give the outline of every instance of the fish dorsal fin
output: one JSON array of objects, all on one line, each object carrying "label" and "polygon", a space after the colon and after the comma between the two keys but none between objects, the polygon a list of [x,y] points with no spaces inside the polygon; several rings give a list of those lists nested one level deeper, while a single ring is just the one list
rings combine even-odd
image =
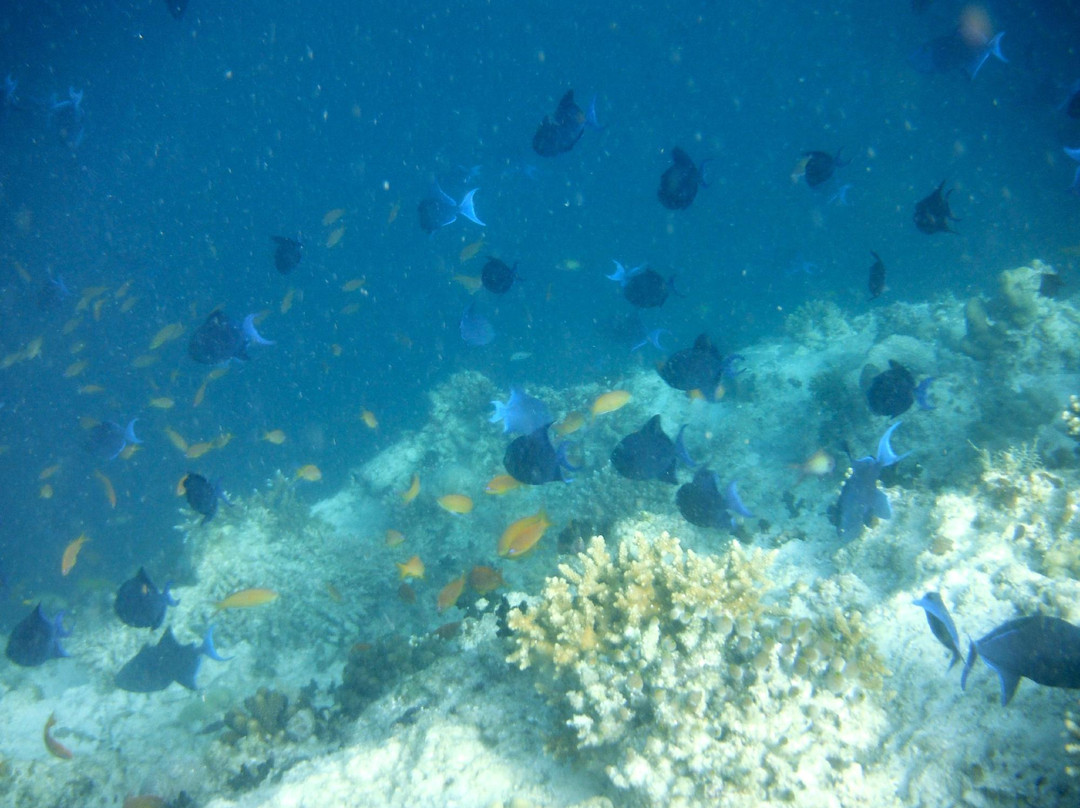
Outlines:
[{"label": "fish dorsal fin", "polygon": [[559,112],[570,109],[576,106],[574,99],[574,91],[570,88],[561,99],[558,108],[557,117]]},{"label": "fish dorsal fin", "polygon": [[696,338],[693,346],[694,350],[710,352],[710,353],[715,352],[715,349],[706,333],[702,333]]},{"label": "fish dorsal fin", "polygon": [[696,168],[696,167],[693,161],[685,151],[678,147],[674,147],[671,154],[672,160],[677,166],[689,168]]},{"label": "fish dorsal fin", "polygon": [[661,425],[661,416],[657,414],[651,417],[641,431],[643,434],[663,436],[666,437]]}]

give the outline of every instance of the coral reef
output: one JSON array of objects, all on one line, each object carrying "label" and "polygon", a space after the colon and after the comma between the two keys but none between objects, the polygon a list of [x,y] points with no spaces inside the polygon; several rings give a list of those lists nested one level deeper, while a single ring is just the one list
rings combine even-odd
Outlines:
[{"label": "coral reef", "polygon": [[531,608],[512,610],[509,620],[517,645],[508,660],[522,669],[537,667],[537,682],[559,710],[568,730],[555,740],[557,750],[589,749],[585,762],[603,765],[611,782],[650,804],[681,805],[697,804],[752,805],[767,799],[814,805],[818,796],[808,794],[807,778],[839,784],[856,771],[856,750],[869,748],[884,719],[866,700],[866,688],[880,689],[885,669],[857,614],[840,608],[844,588],[833,581],[810,591],[770,592],[767,574],[774,553],[744,550],[736,541],[720,556],[699,556],[666,533],[650,539],[638,532],[611,555],[603,538],[594,537],[575,565],[560,564],[558,576],[548,578],[541,600]]},{"label": "coral reef", "polygon": [[437,637],[417,638],[408,639],[392,635],[381,637],[373,643],[357,643],[351,648],[343,673],[341,685],[334,690],[334,699],[337,706],[346,717],[356,718],[365,707],[400,682],[401,678],[426,668],[438,659],[443,641]]}]

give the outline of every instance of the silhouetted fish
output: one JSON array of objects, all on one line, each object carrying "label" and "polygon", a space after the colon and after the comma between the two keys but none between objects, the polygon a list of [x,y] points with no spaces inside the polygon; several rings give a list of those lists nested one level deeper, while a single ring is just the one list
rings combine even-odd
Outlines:
[{"label": "silhouetted fish", "polygon": [[628,302],[639,308],[656,308],[662,306],[669,294],[674,288],[674,276],[665,281],[659,273],[645,266],[639,266],[628,269],[617,261],[613,261],[617,271],[605,277],[619,283]]},{"label": "silhouetted fish", "polygon": [[825,184],[833,177],[837,168],[848,164],[840,161],[841,148],[835,156],[822,151],[813,151],[805,152],[804,177],[807,184],[810,188],[815,189]]},{"label": "silhouetted fish", "polygon": [[36,302],[38,309],[42,311],[50,311],[55,309],[72,294],[65,284],[61,276],[57,275],[56,277],[47,277],[37,289]]},{"label": "silhouetted fish", "polygon": [[837,532],[842,542],[846,542],[857,538],[864,528],[871,525],[874,518],[889,519],[892,513],[887,495],[876,486],[881,470],[902,460],[908,453],[897,456],[893,451],[890,444],[891,435],[902,422],[897,422],[888,428],[879,441],[876,456],[868,456],[853,461],[851,473],[845,481],[838,500]]},{"label": "silhouetted fish", "polygon": [[921,598],[914,600],[913,604],[924,609],[929,626],[934,636],[952,655],[949,665],[950,669],[963,658],[959,648],[959,636],[953,621],[939,593],[930,590]]},{"label": "silhouetted fish", "polygon": [[890,417],[895,417],[905,413],[917,400],[921,409],[929,410],[934,408],[928,400],[929,387],[933,380],[931,376],[917,385],[913,376],[906,368],[894,360],[889,360],[890,368],[874,376],[867,389],[868,406],[875,414]]},{"label": "silhouetted fish", "polygon": [[516,278],[517,263],[512,268],[500,259],[492,257],[484,265],[481,275],[481,282],[485,289],[495,294],[504,294],[511,289]]},{"label": "silhouetted fish", "polygon": [[218,485],[211,483],[206,477],[189,471],[183,480],[183,487],[186,499],[191,508],[203,516],[202,524],[206,524],[216,515],[219,500],[227,501]]},{"label": "silhouetted fish", "polygon": [[1035,615],[1009,621],[999,626],[977,641],[972,640],[961,678],[961,688],[966,687],[966,680],[977,657],[981,655],[989,667],[999,676],[1002,706],[1006,706],[1015,693],[1021,678],[1026,678],[1045,686],[1075,689],[1080,687],[1080,628],[1061,619],[1042,615]]},{"label": "silhouetted fish", "polygon": [[140,567],[136,575],[121,585],[117,591],[114,603],[114,610],[123,623],[135,627],[157,629],[163,622],[168,606],[176,606],[179,602],[170,596],[168,583],[163,591],[159,591],[148,576],[144,568]]},{"label": "silhouetted fish", "polygon": [[1070,94],[1061,105],[1060,108],[1067,115],[1072,118],[1076,119],[1080,118],[1080,81],[1076,81],[1070,89]]},{"label": "silhouetted fish", "polygon": [[505,403],[497,400],[490,401],[495,410],[489,419],[489,423],[503,422],[503,433],[531,434],[541,427],[550,424],[554,420],[547,405],[539,399],[528,395],[523,389],[517,386],[511,386],[510,396]]},{"label": "silhouetted fish", "polygon": [[926,74],[950,72],[956,70],[963,70],[973,80],[988,58],[992,55],[1000,61],[1008,63],[1000,48],[1000,43],[1005,32],[1000,32],[991,38],[980,38],[976,35],[968,34],[959,29],[948,34],[938,37],[923,44],[908,57],[909,64],[917,71]]},{"label": "silhouetted fish", "polygon": [[494,327],[488,319],[476,311],[476,302],[472,300],[462,314],[459,324],[459,331],[464,343],[476,347],[488,345],[495,339],[496,333]]},{"label": "silhouetted fish", "polygon": [[673,210],[686,209],[695,199],[699,186],[705,185],[701,169],[680,147],[674,147],[671,153],[673,164],[666,169],[662,175],[657,195],[659,200],[664,207]]},{"label": "silhouetted fish", "polygon": [[569,90],[562,98],[553,117],[546,116],[535,133],[532,143],[534,151],[541,156],[553,157],[571,150],[582,136],[587,125],[595,129],[600,128],[596,118],[595,106],[596,98],[592,97],[587,114],[574,101],[573,90]]},{"label": "silhouetted fish", "polygon": [[5,651],[7,658],[17,665],[28,667],[35,667],[43,664],[50,659],[69,656],[60,645],[59,639],[69,636],[62,623],[63,612],[58,612],[52,620],[46,619],[39,602],[30,614],[17,624],[11,632]]},{"label": "silhouetted fish", "polygon": [[106,421],[98,424],[88,431],[87,437],[84,445],[87,450],[103,461],[115,459],[130,444],[139,444],[143,442],[135,435],[134,426],[138,419],[131,419],[125,427],[111,421]]},{"label": "silhouetted fish", "polygon": [[303,246],[301,242],[287,237],[273,236],[272,239],[276,245],[274,256],[275,267],[280,274],[285,275],[289,274],[301,261]]},{"label": "silhouetted fish", "polygon": [[146,693],[164,690],[174,681],[191,690],[197,690],[196,679],[203,654],[217,661],[228,661],[218,654],[213,644],[213,626],[209,626],[201,646],[194,643],[180,645],[169,628],[163,635],[157,645],[144,644],[141,650],[120,669],[114,680],[118,687],[129,692]]},{"label": "silhouetted fish", "polygon": [[943,192],[945,183],[944,179],[934,192],[917,203],[913,218],[916,227],[925,234],[934,234],[940,232],[956,232],[949,225],[949,220],[958,221],[957,217],[953,216],[947,199],[954,189]]},{"label": "silhouetted fish", "polygon": [[530,485],[537,485],[564,480],[562,468],[572,468],[563,455],[562,444],[558,450],[552,445],[548,433],[549,424],[545,424],[527,435],[520,436],[510,443],[504,455],[504,466],[509,474],[520,482]]},{"label": "silhouetted fish", "polygon": [[189,0],[164,0],[170,14],[177,20],[180,20],[183,16],[188,5]]},{"label": "silhouetted fish", "polygon": [[885,279],[886,275],[885,265],[879,255],[875,252],[871,250],[871,254],[875,260],[869,269],[868,288],[871,300],[875,299],[881,295],[886,289]]},{"label": "silhouetted fish", "polygon": [[663,431],[659,414],[653,416],[641,429],[622,438],[612,451],[611,462],[618,474],[629,479],[640,480],[658,480],[677,485],[676,468],[680,453],[688,461],[681,443],[682,432],[685,427],[680,429],[677,441],[673,442]]},{"label": "silhouetted fish", "polygon": [[702,527],[719,528],[733,525],[734,519],[729,513],[733,513],[750,518],[753,514],[746,508],[738,494],[735,481],[730,482],[725,492],[719,489],[717,473],[706,468],[698,468],[691,483],[682,484],[676,494],[676,503],[680,512],[688,522]]},{"label": "silhouetted fish", "polygon": [[479,189],[473,189],[467,192],[460,203],[456,202],[453,198],[446,194],[436,181],[429,193],[418,205],[419,224],[426,233],[430,234],[456,221],[460,215],[481,226],[486,226],[484,222],[479,219],[474,209],[474,197]]},{"label": "silhouetted fish", "polygon": [[247,347],[252,343],[265,346],[274,345],[273,341],[264,339],[258,332],[254,323],[255,314],[250,314],[240,323],[231,320],[220,310],[214,310],[192,335],[188,345],[189,356],[198,363],[210,365],[221,365],[233,359],[248,361]]},{"label": "silhouetted fish", "polygon": [[698,336],[691,348],[684,349],[671,355],[658,369],[659,375],[671,388],[687,391],[698,390],[710,401],[715,400],[717,391],[721,381],[725,375],[734,376],[733,363],[742,358],[738,353],[725,358],[712,344],[707,335],[703,333]]}]

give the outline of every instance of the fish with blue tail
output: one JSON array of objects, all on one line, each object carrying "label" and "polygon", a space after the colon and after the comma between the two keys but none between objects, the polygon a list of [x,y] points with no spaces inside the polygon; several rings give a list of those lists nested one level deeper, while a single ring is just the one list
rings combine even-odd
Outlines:
[{"label": "fish with blue tail", "polygon": [[877,369],[870,365],[864,367],[862,377],[869,380],[866,391],[868,406],[873,413],[888,417],[896,417],[908,411],[915,402],[923,410],[934,410],[935,406],[930,399],[930,387],[935,377],[928,377],[917,383],[909,370],[894,360],[889,360],[889,369],[869,377]]},{"label": "fish with blue tail", "polygon": [[214,310],[193,333],[188,344],[188,355],[197,363],[209,365],[223,365],[234,359],[245,361],[249,360],[248,347],[254,344],[265,346],[275,345],[273,341],[264,338],[258,331],[255,324],[256,314],[249,314],[240,322],[231,319],[222,310]]},{"label": "fish with blue tail", "polygon": [[442,190],[436,181],[427,196],[422,199],[418,205],[419,222],[422,230],[430,235],[456,221],[461,216],[480,226],[487,226],[475,212],[474,197],[479,189],[469,190],[459,203]]},{"label": "fish with blue tail", "polygon": [[115,683],[119,688],[129,692],[146,693],[162,691],[175,681],[190,690],[197,690],[196,677],[200,667],[202,657],[206,656],[216,661],[227,661],[231,657],[222,657],[216,650],[213,643],[213,626],[209,626],[201,644],[191,643],[181,645],[174,637],[171,628],[167,629],[156,645],[144,644],[140,651],[122,667],[115,677]]},{"label": "fish with blue tail", "polygon": [[156,629],[163,623],[168,606],[176,606],[180,603],[170,595],[168,582],[163,590],[159,591],[147,574],[144,568],[140,567],[136,575],[121,585],[117,591],[114,602],[114,610],[121,621],[132,627]]},{"label": "fish with blue tail", "polygon": [[888,428],[879,441],[876,455],[857,459],[852,462],[852,469],[841,490],[837,506],[837,533],[842,542],[846,543],[858,537],[865,527],[871,526],[874,519],[891,519],[892,511],[887,494],[878,488],[878,480],[882,471],[908,456],[910,451],[898,456],[890,445],[891,436],[902,423],[897,422]]},{"label": "fish with blue tail", "polygon": [[682,210],[688,208],[696,197],[699,187],[707,187],[703,174],[704,166],[709,161],[703,161],[700,165],[695,163],[683,149],[675,146],[671,152],[672,164],[662,174],[657,194],[658,199],[663,206],[670,210]]},{"label": "fish with blue tail", "polygon": [[39,602],[30,613],[14,627],[9,637],[5,652],[8,659],[17,665],[24,667],[37,667],[51,659],[67,657],[67,653],[60,644],[61,639],[70,635],[63,625],[64,612],[59,612],[51,619],[46,617]]},{"label": "fish with blue tail", "polygon": [[634,480],[658,480],[677,485],[676,469],[679,462],[693,469],[697,465],[690,457],[683,442],[684,426],[680,428],[676,440],[672,441],[662,429],[660,414],[651,417],[641,429],[622,438],[614,448],[610,458],[612,465],[620,476]]},{"label": "fish with blue tail", "polygon": [[219,501],[224,501],[228,506],[232,504],[225,495],[219,483],[212,482],[203,476],[193,472],[188,472],[182,480],[181,486],[189,506],[203,517],[202,524],[209,523],[217,513]]},{"label": "fish with blue tail", "polygon": [[515,438],[505,451],[503,461],[505,469],[515,480],[528,485],[540,485],[553,482],[570,482],[563,474],[564,470],[574,471],[578,468],[570,463],[565,454],[567,445],[565,441],[556,448],[551,442],[548,431],[551,424],[547,423],[537,428],[531,433]]},{"label": "fish with blue tail", "polygon": [[675,352],[658,368],[658,373],[666,384],[675,389],[689,392],[698,390],[707,401],[717,401],[723,392],[722,382],[726,378],[734,378],[740,371],[735,368],[736,363],[744,358],[738,354],[724,356],[714,347],[707,334],[701,333],[691,347]]},{"label": "fish with blue tail", "polygon": [[124,426],[111,421],[101,422],[90,429],[84,443],[86,450],[98,458],[105,461],[112,460],[119,456],[128,446],[142,444],[135,432],[135,425],[138,419],[134,417]]},{"label": "fish with blue tail", "polygon": [[948,199],[954,189],[944,190],[945,180],[943,180],[933,192],[916,203],[913,220],[918,230],[924,234],[931,235],[941,232],[957,233],[950,225],[950,221],[960,221],[957,217],[953,215]]},{"label": "fish with blue tail", "polygon": [[984,33],[959,29],[935,38],[923,44],[909,56],[909,64],[917,71],[924,74],[946,73],[956,71],[964,71],[972,81],[991,56],[1003,63],[1008,62],[1001,49],[1001,41],[1005,32],[999,32],[991,38]]},{"label": "fish with blue tail", "polygon": [[815,150],[804,153],[801,168],[802,177],[811,189],[816,190],[825,188],[834,177],[836,170],[849,164],[851,162],[841,160],[841,147],[834,155],[827,152]]},{"label": "fish with blue tail", "polygon": [[731,481],[725,489],[721,490],[717,473],[705,467],[697,469],[692,481],[681,486],[676,493],[676,504],[683,517],[690,523],[698,526],[711,528],[736,527],[736,516],[751,518],[753,514],[742,501],[735,481]]},{"label": "fish with blue tail", "polygon": [[574,101],[574,90],[568,90],[561,99],[554,115],[545,117],[535,132],[532,143],[533,150],[539,155],[545,157],[554,157],[572,150],[588,128],[598,130],[602,128],[597,121],[596,108],[596,95],[592,97],[587,111],[583,111]]},{"label": "fish with blue tail", "polygon": [[1055,617],[1036,615],[1007,621],[978,640],[972,640],[961,678],[961,686],[963,690],[976,659],[981,656],[986,663],[999,677],[1002,706],[1006,706],[1014,696],[1022,677],[1045,686],[1072,689],[1080,689],[1080,627]]},{"label": "fish with blue tail", "polygon": [[927,621],[933,635],[951,654],[949,669],[963,659],[959,646],[959,636],[952,618],[940,594],[935,591],[929,591],[920,598],[913,601],[913,605],[923,608],[926,614]]},{"label": "fish with blue tail", "polygon": [[659,308],[666,300],[671,292],[676,291],[674,285],[675,275],[665,280],[658,272],[644,265],[628,269],[617,261],[613,261],[617,270],[606,277],[621,284],[624,298],[636,308]]},{"label": "fish with blue tail", "polygon": [[509,398],[504,402],[496,400],[491,401],[494,410],[489,419],[490,423],[503,422],[503,433],[531,434],[542,426],[554,422],[549,409],[541,399],[528,395],[520,386],[511,386]]},{"label": "fish with blue tail", "polygon": [[303,244],[298,240],[287,237],[273,236],[272,239],[275,245],[274,254],[274,262],[276,270],[283,275],[288,275],[302,261]]}]

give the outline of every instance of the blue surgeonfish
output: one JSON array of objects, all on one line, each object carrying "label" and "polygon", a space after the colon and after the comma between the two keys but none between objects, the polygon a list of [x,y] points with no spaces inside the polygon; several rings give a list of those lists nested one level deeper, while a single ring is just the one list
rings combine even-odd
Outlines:
[{"label": "blue surgeonfish", "polygon": [[851,473],[843,485],[839,498],[837,528],[840,539],[845,543],[858,537],[866,526],[870,525],[873,518],[890,519],[892,512],[888,497],[877,485],[881,471],[905,458],[909,453],[897,456],[890,446],[891,434],[903,423],[898,421],[887,429],[879,441],[876,456],[868,456],[853,461]]},{"label": "blue surgeonfish", "polygon": [[164,690],[174,681],[191,690],[197,690],[196,679],[202,656],[207,656],[217,661],[226,661],[230,658],[220,656],[213,645],[213,626],[209,626],[202,644],[189,643],[184,645],[179,644],[172,633],[171,628],[166,630],[161,639],[156,645],[144,644],[138,653],[122,667],[114,679],[118,687],[129,692],[148,693]]},{"label": "blue surgeonfish", "polygon": [[950,669],[963,658],[959,648],[959,639],[957,630],[940,594],[934,591],[930,591],[920,598],[913,601],[913,605],[919,606],[925,610],[927,621],[934,636],[952,655],[949,665]]},{"label": "blue surgeonfish", "polygon": [[1080,688],[1080,628],[1061,619],[1042,615],[1035,615],[1005,622],[978,640],[972,641],[961,678],[961,687],[965,688],[967,679],[977,657],[981,656],[986,663],[999,677],[1001,689],[1001,705],[1006,706],[1013,696],[1022,677],[1043,685],[1071,689]]}]

